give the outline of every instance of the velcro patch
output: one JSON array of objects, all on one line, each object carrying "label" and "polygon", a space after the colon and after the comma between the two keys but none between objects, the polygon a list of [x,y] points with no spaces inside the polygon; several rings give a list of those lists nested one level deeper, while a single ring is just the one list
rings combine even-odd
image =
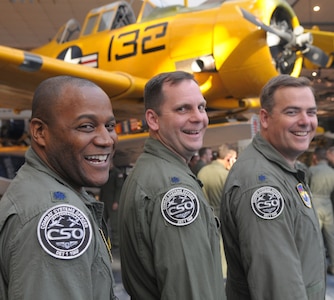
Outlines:
[{"label": "velcro patch", "polygon": [[304,188],[302,184],[303,183],[298,183],[296,187],[299,194],[305,206],[309,208],[312,208],[312,204],[311,199],[309,195],[305,189]]},{"label": "velcro patch", "polygon": [[90,222],[84,213],[74,206],[66,204],[61,204],[51,208],[44,213],[40,219],[37,229],[38,240],[43,249],[50,255],[56,258],[63,259],[73,259],[83,254],[90,244],[92,237],[92,230]]},{"label": "velcro patch", "polygon": [[275,188],[269,186],[265,186],[256,190],[253,194],[251,198],[251,205],[252,209],[256,215],[263,219],[274,219],[278,217],[282,212],[284,208],[284,201],[282,196],[280,192]]},{"label": "velcro patch", "polygon": [[165,220],[171,224],[177,226],[184,226],[189,224],[193,222],[197,217],[199,213],[199,202],[197,196],[193,192],[188,189],[180,187],[175,188],[171,189],[163,196],[161,204],[161,212]]}]

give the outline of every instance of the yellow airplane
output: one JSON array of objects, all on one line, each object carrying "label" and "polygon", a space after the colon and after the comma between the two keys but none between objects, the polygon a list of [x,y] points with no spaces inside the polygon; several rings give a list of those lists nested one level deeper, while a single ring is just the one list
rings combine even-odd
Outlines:
[{"label": "yellow airplane", "polygon": [[[66,74],[86,78],[95,82],[107,92],[113,104],[116,117],[120,120],[129,120],[119,123],[126,127],[119,131],[132,132],[140,131],[141,123],[136,121],[143,118],[143,105],[142,101],[144,85],[155,74],[166,71],[185,70],[194,74],[207,101],[211,120],[215,117],[230,116],[240,112],[247,112],[258,107],[257,97],[262,86],[272,77],[282,72],[299,77],[303,64],[311,68],[317,67],[326,68],[332,66],[334,47],[334,34],[317,30],[304,31],[299,25],[298,19],[291,7],[284,0],[260,0],[208,1],[197,7],[190,7],[190,1],[185,0],[183,5],[171,5],[164,7],[159,7],[149,0],[144,0],[137,18],[128,2],[119,1],[93,9],[88,13],[82,27],[76,20],[69,20],[59,31],[51,42],[39,48],[27,51],[0,46],[0,108],[12,108],[18,111],[30,109],[32,94],[37,85],[44,79],[52,76]],[[249,122],[236,122],[211,125],[205,136],[204,144],[214,147],[224,142],[250,139],[258,129],[258,122],[255,117]],[[125,166],[134,161],[141,151],[147,132],[133,134],[121,135],[117,157],[117,164]],[[26,149],[25,145],[17,147],[0,147],[0,155],[14,154],[22,157]],[[0,195],[1,195],[11,180],[1,176],[11,177],[0,173]],[[7,131],[11,132],[10,123]]]},{"label": "yellow airplane", "polygon": [[132,118],[143,119],[143,105],[142,100],[144,85],[153,75],[164,71],[185,70],[193,73],[198,81],[208,106],[211,118],[225,116],[258,107],[257,97],[262,86],[272,77],[280,73],[286,73],[295,76],[299,75],[305,58],[308,62],[308,66],[330,67],[333,59],[334,46],[334,33],[315,30],[304,31],[291,7],[284,0],[257,0],[207,1],[196,7],[190,7],[187,0],[181,5],[174,5],[159,7],[149,0],[144,0],[137,18],[128,2],[119,1],[93,9],[87,15],[82,28],[75,19],[68,21],[59,31],[51,42],[29,52],[11,48],[0,46],[0,107],[13,108],[17,110],[30,109],[32,93],[39,82],[48,77],[63,74],[73,75],[90,79],[102,87],[108,94],[113,104],[116,116],[122,121]]},{"label": "yellow airplane", "polygon": [[[52,76],[66,74],[86,78],[95,82],[105,90],[111,99],[116,116],[120,122],[119,132],[137,132],[141,130],[144,109],[142,100],[144,85],[155,74],[166,71],[183,70],[193,73],[198,81],[207,103],[211,124],[214,119],[249,111],[258,108],[258,94],[263,85],[272,77],[282,72],[298,77],[304,62],[309,68],[332,66],[334,47],[334,34],[317,30],[304,31],[299,25],[299,21],[292,8],[284,0],[259,0],[207,1],[197,7],[191,7],[190,1],[185,0],[183,5],[156,6],[151,0],[144,0],[137,18],[128,2],[119,1],[93,9],[88,13],[82,27],[76,20],[69,20],[49,43],[39,48],[27,51],[0,46],[0,108],[12,108],[18,111],[30,109],[32,94],[37,85],[44,79]],[[238,139],[250,139],[254,133],[255,120],[247,123],[234,122],[221,125],[214,124],[210,126],[205,138],[205,144],[214,147],[224,142],[234,142]],[[125,165],[134,161],[140,152],[147,133],[120,135],[118,151],[118,164]],[[221,135],[225,140],[216,138]]]}]

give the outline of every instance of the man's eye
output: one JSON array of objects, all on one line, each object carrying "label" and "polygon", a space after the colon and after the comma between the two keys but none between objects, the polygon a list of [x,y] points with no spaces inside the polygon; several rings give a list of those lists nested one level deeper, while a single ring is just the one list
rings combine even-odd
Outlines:
[{"label": "man's eye", "polygon": [[199,111],[203,112],[206,111],[206,106],[205,105],[201,105],[198,107]]},{"label": "man's eye", "polygon": [[310,116],[316,116],[317,115],[317,111],[308,111],[307,115],[308,114]]},{"label": "man's eye", "polygon": [[94,130],[94,126],[91,124],[83,124],[79,126],[78,129],[82,131],[90,131]]},{"label": "man's eye", "polygon": [[108,131],[113,131],[115,128],[116,124],[115,123],[111,123],[109,124],[108,124],[104,127],[106,127]]},{"label": "man's eye", "polygon": [[296,115],[297,111],[293,110],[289,110],[285,112],[287,113],[286,114],[291,116]]},{"label": "man's eye", "polygon": [[186,107],[180,107],[176,110],[179,112],[185,112],[186,111]]}]

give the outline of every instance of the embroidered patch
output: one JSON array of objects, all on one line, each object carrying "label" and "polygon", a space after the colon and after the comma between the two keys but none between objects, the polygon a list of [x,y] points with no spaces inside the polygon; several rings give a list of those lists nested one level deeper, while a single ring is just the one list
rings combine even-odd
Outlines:
[{"label": "embroidered patch", "polygon": [[266,176],[264,174],[260,174],[258,177],[258,181],[260,182],[264,182],[266,180]]},{"label": "embroidered patch", "polygon": [[310,208],[312,207],[311,200],[309,194],[305,190],[302,184],[300,183],[298,183],[296,187],[299,194],[303,202],[306,207]]},{"label": "embroidered patch", "polygon": [[52,201],[55,202],[67,202],[67,198],[65,194],[64,193],[59,191],[54,191],[56,192],[52,192]]},{"label": "embroidered patch", "polygon": [[184,226],[189,224],[193,222],[197,217],[199,213],[199,202],[197,196],[191,191],[185,188],[178,187],[170,190],[163,196],[161,204],[161,210],[162,214],[166,221],[173,225],[178,226]]},{"label": "embroidered patch", "polygon": [[180,181],[180,179],[179,178],[174,176],[174,177],[171,178],[171,183],[173,184],[181,182]]},{"label": "embroidered patch", "polygon": [[83,212],[74,206],[66,204],[61,204],[51,208],[44,213],[40,219],[37,229],[38,240],[43,249],[50,255],[56,258],[63,259],[72,259],[78,257],[84,253],[90,244],[92,236],[92,230],[90,222]]},{"label": "embroidered patch", "polygon": [[266,219],[274,219],[279,216],[282,212],[284,208],[284,201],[282,196],[280,192],[276,189],[267,185],[256,190],[253,194],[251,200],[251,207],[255,214],[261,218]]}]

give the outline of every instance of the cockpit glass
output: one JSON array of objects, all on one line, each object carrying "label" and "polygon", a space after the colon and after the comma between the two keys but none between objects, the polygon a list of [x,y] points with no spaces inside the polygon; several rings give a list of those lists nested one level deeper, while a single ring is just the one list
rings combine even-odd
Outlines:
[{"label": "cockpit glass", "polygon": [[185,2],[187,2],[187,4],[190,8],[191,7],[197,6],[204,3],[211,3],[220,2],[222,1],[212,0],[150,0],[151,3],[159,7],[164,7],[174,5],[185,5]]},{"label": "cockpit glass", "polygon": [[90,17],[84,30],[83,35],[87,35],[91,33],[92,33],[94,27],[97,21],[99,15],[97,14],[98,15],[94,15]]},{"label": "cockpit glass", "polygon": [[111,29],[112,22],[114,18],[115,12],[114,10],[110,10],[103,13],[101,17],[98,29],[98,32],[105,31],[103,30]]}]

